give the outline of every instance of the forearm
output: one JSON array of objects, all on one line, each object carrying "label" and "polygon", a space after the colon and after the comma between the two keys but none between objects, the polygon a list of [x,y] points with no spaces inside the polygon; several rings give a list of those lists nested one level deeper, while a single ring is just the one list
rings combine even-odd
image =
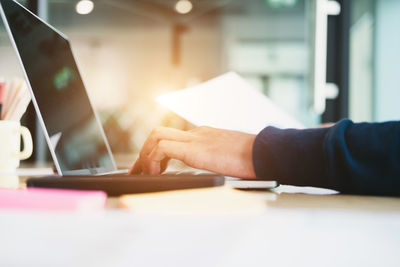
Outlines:
[{"label": "forearm", "polygon": [[300,130],[290,129],[283,130],[272,127],[265,128],[256,138],[253,148],[253,161],[256,174],[258,179],[273,179],[284,184],[315,186],[330,188],[338,190],[344,193],[361,194],[400,195],[400,122],[366,124],[354,124],[348,120],[344,120],[332,127],[326,128]]}]

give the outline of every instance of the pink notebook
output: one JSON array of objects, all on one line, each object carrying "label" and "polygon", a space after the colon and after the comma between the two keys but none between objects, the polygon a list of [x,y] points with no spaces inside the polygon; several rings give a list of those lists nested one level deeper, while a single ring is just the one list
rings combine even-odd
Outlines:
[{"label": "pink notebook", "polygon": [[97,210],[104,209],[108,195],[101,191],[82,191],[74,190],[52,189],[41,189],[33,188],[31,189],[19,189],[15,190],[11,189],[0,189],[0,209],[15,210],[15,209],[22,210],[52,210],[56,211],[67,210]]}]

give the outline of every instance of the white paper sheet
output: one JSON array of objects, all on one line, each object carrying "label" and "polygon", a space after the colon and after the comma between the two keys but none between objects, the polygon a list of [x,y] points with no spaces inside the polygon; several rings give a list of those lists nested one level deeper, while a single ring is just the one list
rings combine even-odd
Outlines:
[{"label": "white paper sheet", "polygon": [[334,190],[322,188],[313,187],[299,186],[284,185],[280,185],[279,187],[272,189],[271,190],[276,193],[281,194],[281,193],[292,194],[302,194],[321,195],[328,195],[339,194],[340,192]]},{"label": "white paper sheet", "polygon": [[254,88],[246,81],[237,74],[233,72],[229,72],[199,85],[186,89],[175,92],[165,94],[157,98],[157,102],[169,109],[193,124],[199,126],[209,126],[219,128],[241,131],[254,134],[258,133],[267,126],[271,125],[283,128],[303,128],[303,125],[292,117],[263,94]]}]

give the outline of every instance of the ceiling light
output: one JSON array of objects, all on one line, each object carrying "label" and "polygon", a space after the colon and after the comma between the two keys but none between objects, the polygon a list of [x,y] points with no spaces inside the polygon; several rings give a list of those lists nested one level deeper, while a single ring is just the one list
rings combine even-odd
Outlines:
[{"label": "ceiling light", "polygon": [[79,14],[84,15],[88,14],[92,12],[94,8],[94,3],[92,1],[88,0],[80,0],[76,5],[76,12]]},{"label": "ceiling light", "polygon": [[186,14],[190,12],[193,8],[193,4],[188,0],[179,0],[175,5],[175,9],[178,13],[182,14]]}]

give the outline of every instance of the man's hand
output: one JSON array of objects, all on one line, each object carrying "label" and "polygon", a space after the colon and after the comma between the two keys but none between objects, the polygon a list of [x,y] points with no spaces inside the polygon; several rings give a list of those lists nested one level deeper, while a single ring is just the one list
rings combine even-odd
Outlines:
[{"label": "man's hand", "polygon": [[144,173],[149,174],[159,174],[166,170],[169,159],[177,159],[194,168],[206,170],[225,175],[251,179],[256,179],[252,159],[252,147],[256,136],[239,132],[206,127],[201,127],[188,131],[182,131],[170,128],[161,127],[153,130],[143,146],[138,159],[129,172],[132,174]]}]

